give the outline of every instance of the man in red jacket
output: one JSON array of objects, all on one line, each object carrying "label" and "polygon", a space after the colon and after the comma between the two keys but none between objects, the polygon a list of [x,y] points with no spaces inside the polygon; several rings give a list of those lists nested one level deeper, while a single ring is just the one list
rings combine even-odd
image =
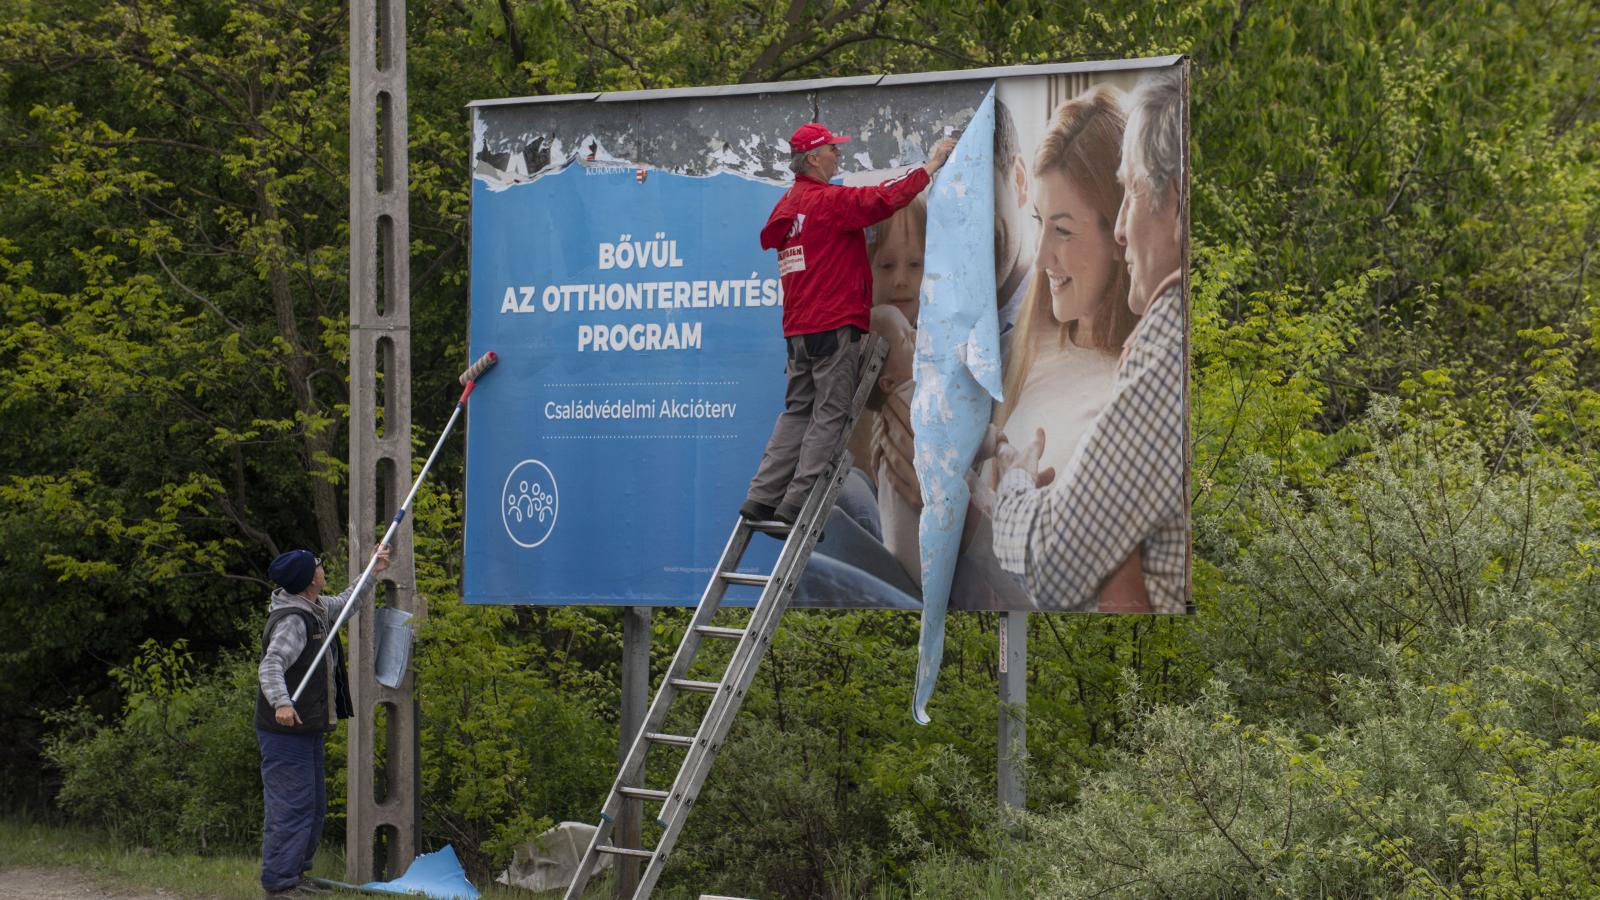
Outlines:
[{"label": "man in red jacket", "polygon": [[837,145],[849,141],[815,122],[799,127],[790,138],[795,183],[777,203],[760,235],[762,249],[777,249],[783,290],[783,327],[788,349],[786,401],[740,512],[746,519],[793,522],[843,431],[859,373],[861,334],[869,330],[872,282],[863,229],[889,217],[924,189],[956,144],[953,138],[943,138],[934,148],[929,161],[881,184],[852,188],[828,183],[838,172],[842,155]]}]

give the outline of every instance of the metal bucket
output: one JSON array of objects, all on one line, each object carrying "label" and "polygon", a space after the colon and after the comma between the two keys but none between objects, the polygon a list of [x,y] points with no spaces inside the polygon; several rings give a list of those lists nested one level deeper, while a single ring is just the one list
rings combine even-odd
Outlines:
[{"label": "metal bucket", "polygon": [[398,609],[383,607],[377,609],[375,622],[376,640],[375,678],[380,685],[390,688],[398,687],[409,667],[413,637],[413,630],[409,622],[413,614]]}]

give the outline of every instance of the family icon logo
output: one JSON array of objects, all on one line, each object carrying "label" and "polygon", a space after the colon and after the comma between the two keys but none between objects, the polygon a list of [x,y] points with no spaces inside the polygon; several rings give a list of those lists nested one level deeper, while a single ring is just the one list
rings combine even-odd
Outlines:
[{"label": "family icon logo", "polygon": [[540,546],[552,533],[559,509],[559,494],[554,474],[542,461],[527,458],[514,466],[508,474],[502,490],[502,519],[509,537],[520,547],[531,548]]}]

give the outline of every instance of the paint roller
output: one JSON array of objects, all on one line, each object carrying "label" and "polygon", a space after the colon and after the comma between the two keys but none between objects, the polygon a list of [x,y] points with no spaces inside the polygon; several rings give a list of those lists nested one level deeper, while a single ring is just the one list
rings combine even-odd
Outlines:
[{"label": "paint roller", "polygon": [[[461,399],[456,400],[456,408],[427,458],[427,463],[422,463],[422,470],[411,484],[411,489],[389,526],[372,557],[366,561],[366,568],[350,593],[350,602],[344,605],[317,652],[290,698],[291,703],[297,700],[317,671],[333,642],[339,640],[339,629],[355,610],[355,603],[373,574],[373,568],[378,562],[378,552],[387,547],[394,538],[395,532],[411,507],[411,501],[416,500],[416,493],[437,459],[441,448],[445,447],[445,441],[467,407],[467,397],[472,396],[472,389],[477,388],[478,381],[500,361],[493,350],[480,357],[455,379],[462,384]],[[410,626],[404,624],[409,614],[404,617],[385,617],[381,634],[388,639],[379,645],[378,656],[382,664],[378,669],[387,687],[396,687],[405,672],[405,664],[411,659]],[[402,631],[403,636],[395,636],[395,631]],[[386,657],[385,643],[390,654]]]}]

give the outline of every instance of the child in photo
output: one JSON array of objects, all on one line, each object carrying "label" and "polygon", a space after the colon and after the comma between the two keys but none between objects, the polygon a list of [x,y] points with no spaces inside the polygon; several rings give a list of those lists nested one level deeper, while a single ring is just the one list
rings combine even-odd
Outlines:
[{"label": "child in photo", "polygon": [[[927,218],[927,197],[922,193],[887,220],[868,230],[868,257],[873,276],[873,307],[889,306],[898,310],[914,330],[919,310]],[[886,486],[877,476],[878,422],[888,399],[876,392],[860,416],[848,446],[857,465],[880,493]],[[908,490],[914,498],[915,508],[920,509],[912,461],[913,450],[909,420],[909,391],[903,404],[893,402],[889,414],[896,417],[890,428],[894,449],[892,473],[898,478],[902,494]]]},{"label": "child in photo", "polygon": [[912,433],[909,426],[909,408],[915,385],[913,379],[916,332],[897,304],[883,304],[871,308],[871,330],[888,342],[888,352],[874,394],[883,401],[872,435],[872,463],[879,487],[877,496],[880,527],[884,545],[920,588],[921,580],[918,534],[921,504],[920,490],[913,471],[909,478],[895,470],[902,465],[910,468]]},{"label": "child in photo", "polygon": [[916,327],[920,303],[920,287],[923,271],[927,223],[927,199],[925,194],[919,194],[907,206],[876,226],[870,240],[868,251],[873,280],[873,306],[889,305],[897,307],[911,327]]}]

